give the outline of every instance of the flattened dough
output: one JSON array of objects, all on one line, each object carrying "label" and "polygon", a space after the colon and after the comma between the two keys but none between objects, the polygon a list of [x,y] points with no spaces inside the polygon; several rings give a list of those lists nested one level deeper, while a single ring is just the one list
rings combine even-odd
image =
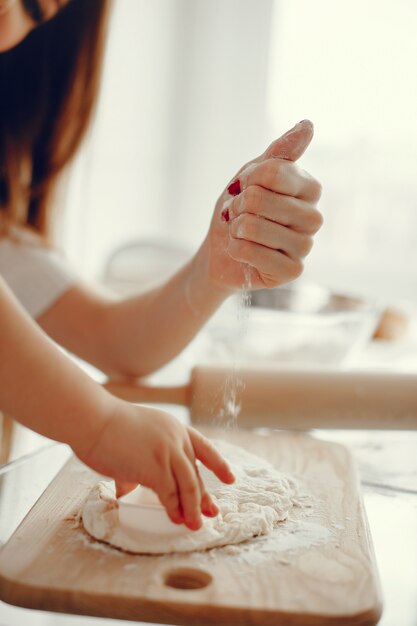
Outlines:
[{"label": "flattened dough", "polygon": [[100,482],[93,487],[83,507],[82,516],[83,525],[89,534],[94,538],[129,552],[145,554],[156,554],[205,550],[214,547],[240,543],[256,536],[268,533],[280,522],[285,520],[296,501],[297,483],[291,478],[278,471],[267,461],[236,446],[222,441],[214,441],[215,445],[228,460],[236,476],[236,482],[232,485],[224,485],[209,471],[201,467],[202,477],[220,511],[216,518],[204,518],[203,527],[197,531],[189,531],[179,535],[163,535],[140,532],[129,534],[120,527],[118,516],[118,503],[116,499],[114,481]]}]

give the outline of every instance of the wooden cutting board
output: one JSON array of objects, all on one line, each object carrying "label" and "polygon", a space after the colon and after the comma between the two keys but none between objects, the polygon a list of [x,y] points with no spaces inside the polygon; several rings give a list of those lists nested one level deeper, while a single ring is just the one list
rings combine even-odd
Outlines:
[{"label": "wooden cutting board", "polygon": [[236,625],[259,626],[319,626],[330,625],[370,626],[377,623],[381,612],[381,600],[371,540],[360,493],[358,476],[349,451],[340,445],[323,442],[307,435],[281,432],[216,431],[212,429],[205,434],[230,441],[266,458],[279,469],[296,475],[311,507],[294,508],[290,518],[269,535],[255,539],[236,547],[225,547],[199,553],[155,556],[130,555],[91,540],[77,521],[77,516],[88,493],[99,477],[74,458],[60,472],[0,552],[0,599],[24,607],[63,612],[179,625],[206,626]]}]

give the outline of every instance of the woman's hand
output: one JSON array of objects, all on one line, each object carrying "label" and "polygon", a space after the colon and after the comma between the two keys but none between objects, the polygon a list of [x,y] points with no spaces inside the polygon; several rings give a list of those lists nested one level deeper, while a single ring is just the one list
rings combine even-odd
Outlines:
[{"label": "woman's hand", "polygon": [[202,524],[201,513],[210,517],[216,516],[219,510],[207,492],[199,474],[196,462],[197,458],[221,480],[226,483],[234,482],[234,476],[227,463],[210,441],[193,428],[185,426],[172,416],[162,411],[141,406],[137,407],[117,401],[117,409],[88,453],[79,456],[81,460],[97,472],[112,477],[116,480],[118,495],[126,493],[135,487],[138,483],[155,491],[171,520],[176,524],[184,523],[192,530],[198,530]]},{"label": "woman's hand", "polygon": [[242,167],[217,202],[208,237],[203,245],[208,254],[209,277],[213,283],[230,289],[275,287],[299,277],[303,269],[303,259],[310,251],[313,244],[313,236],[322,225],[322,218],[316,207],[321,194],[321,185],[306,172],[294,163],[302,155],[313,137],[313,124],[306,119],[270,145],[264,154]]}]

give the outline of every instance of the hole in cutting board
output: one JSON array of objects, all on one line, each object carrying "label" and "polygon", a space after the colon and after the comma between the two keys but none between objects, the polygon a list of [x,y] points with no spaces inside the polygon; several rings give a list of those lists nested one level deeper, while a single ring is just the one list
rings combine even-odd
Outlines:
[{"label": "hole in cutting board", "polygon": [[177,568],[166,573],[164,577],[164,584],[169,587],[185,590],[200,589],[208,586],[212,581],[212,576],[208,573],[199,569],[187,568]]}]

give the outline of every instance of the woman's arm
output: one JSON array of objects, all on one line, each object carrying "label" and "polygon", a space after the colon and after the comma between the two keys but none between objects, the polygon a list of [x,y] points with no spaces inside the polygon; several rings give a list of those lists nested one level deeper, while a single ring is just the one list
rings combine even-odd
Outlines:
[{"label": "woman's arm", "polygon": [[163,285],[145,294],[119,302],[110,302],[96,296],[80,286],[72,289],[38,320],[47,333],[62,345],[110,375],[144,376],[160,368],[183,349],[228,295],[242,288],[274,287],[294,279],[302,272],[303,259],[311,249],[314,235],[323,222],[316,206],[320,196],[320,184],[294,163],[302,154],[310,142],[313,134],[312,123],[302,122],[275,142],[259,157],[242,168],[233,185],[224,190],[217,203],[208,235],[193,259]]},{"label": "woman's arm", "polygon": [[168,281],[150,291],[120,301],[107,299],[82,285],[76,285],[69,290],[37,320],[41,327],[57,342],[110,376],[145,376],[161,367],[177,355],[192,339],[228,295],[234,291],[230,288],[217,284],[210,280],[203,244],[200,251]]}]

